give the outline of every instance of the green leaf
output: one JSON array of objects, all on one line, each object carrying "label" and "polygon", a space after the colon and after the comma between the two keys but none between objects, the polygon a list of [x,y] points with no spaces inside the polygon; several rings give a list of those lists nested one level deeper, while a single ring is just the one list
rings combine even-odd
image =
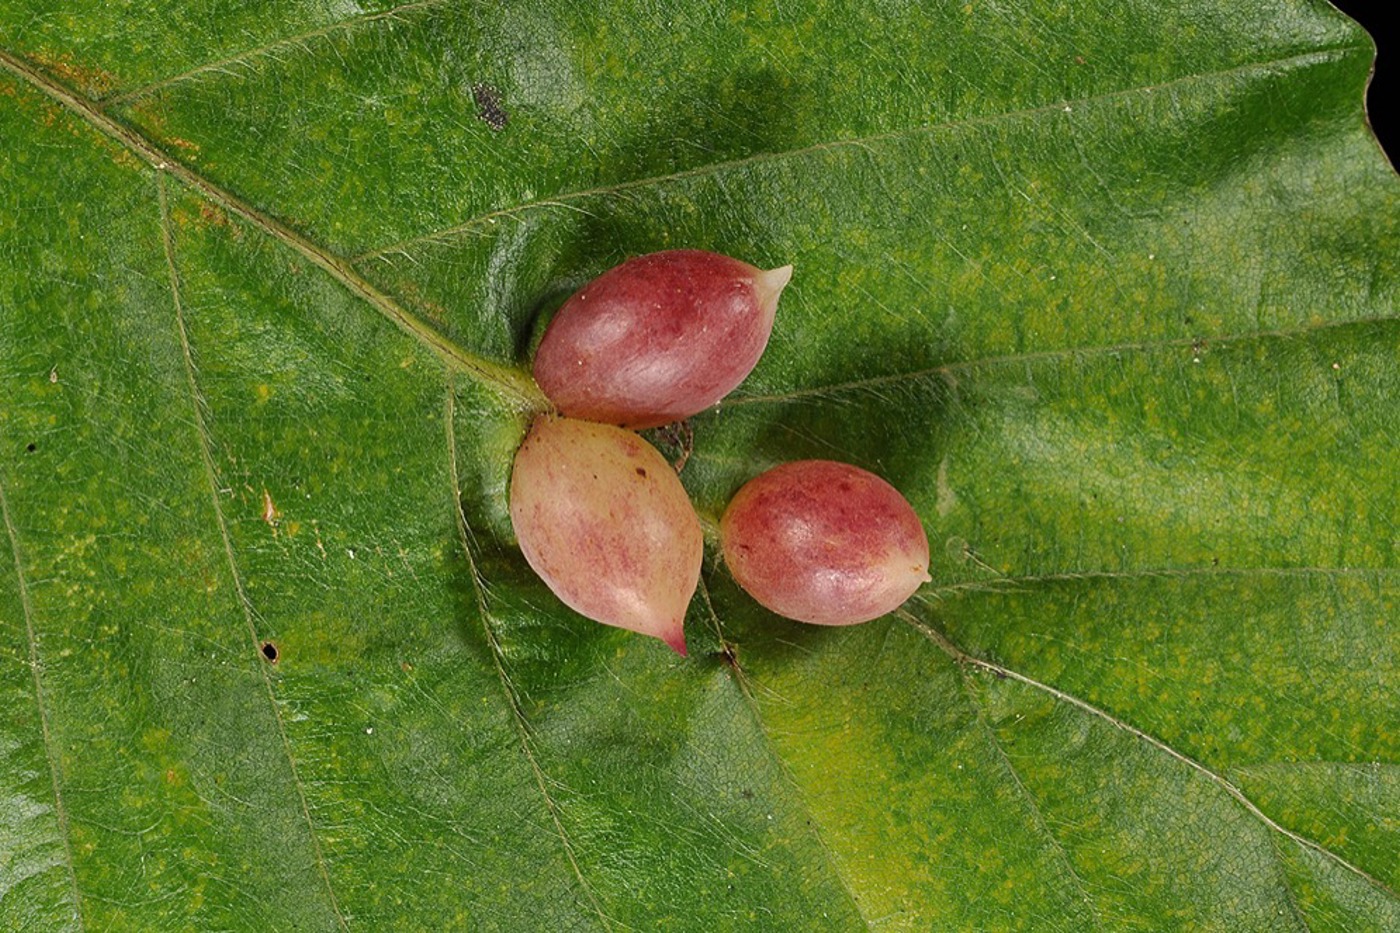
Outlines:
[{"label": "green leaf", "polygon": [[[1312,0],[1111,4],[806,2],[747,12],[708,4],[228,3],[196,0],[150,12],[94,1],[0,0],[0,910],[0,928],[45,930],[1400,929],[1400,184],[1367,129],[1360,104],[1374,48],[1357,26]],[[735,397],[697,419],[683,482],[711,519],[743,481],[781,460],[829,456],[879,471],[909,496],[931,535],[934,581],[892,617],[849,629],[808,628],[769,617],[737,588],[712,552],[687,625],[691,655],[573,616],[530,574],[512,540],[505,495],[513,450],[540,400],[526,373],[539,322],[570,290],[627,255],[683,245],[796,268],[768,353]]]}]

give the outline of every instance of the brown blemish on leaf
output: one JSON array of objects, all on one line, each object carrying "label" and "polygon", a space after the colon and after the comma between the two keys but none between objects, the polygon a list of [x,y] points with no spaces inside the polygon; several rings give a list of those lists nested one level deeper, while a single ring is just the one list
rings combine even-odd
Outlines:
[{"label": "brown blemish on leaf", "polygon": [[478,109],[478,117],[484,121],[492,130],[498,132],[504,129],[509,119],[509,115],[503,107],[500,93],[494,86],[477,83],[471,87],[473,97]]},{"label": "brown blemish on leaf", "polygon": [[41,52],[32,52],[27,55],[30,59],[89,97],[98,98],[105,96],[118,86],[119,80],[115,75],[102,69],[78,64],[73,61],[71,54],[65,53],[59,56],[51,56]]},{"label": "brown blemish on leaf", "polygon": [[181,207],[171,208],[170,217],[174,224],[182,229],[188,229],[192,224],[198,228],[218,228],[227,230],[235,239],[241,239],[244,235],[243,226],[235,222],[229,214],[217,205],[207,202],[200,202],[197,219],[192,212]]},{"label": "brown blemish on leaf", "polygon": [[230,221],[227,215],[221,208],[207,202],[203,202],[199,208],[200,217],[208,224],[223,227],[229,226]]},{"label": "brown blemish on leaf", "polygon": [[268,490],[264,488],[262,494],[262,504],[261,519],[275,530],[281,518],[281,513],[276,508],[272,498]]},{"label": "brown blemish on leaf", "polygon": [[137,101],[128,111],[134,122],[142,124],[156,135],[163,135],[167,120],[164,107],[156,104],[162,100],[161,95],[157,94]]},{"label": "brown blemish on leaf", "polygon": [[144,164],[127,150],[118,150],[113,155],[113,161],[120,167],[133,170],[139,170],[143,168]]}]

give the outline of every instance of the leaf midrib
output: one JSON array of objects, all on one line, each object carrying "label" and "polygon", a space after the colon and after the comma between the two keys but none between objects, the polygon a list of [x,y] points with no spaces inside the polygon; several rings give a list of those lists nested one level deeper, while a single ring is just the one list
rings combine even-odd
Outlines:
[{"label": "leaf midrib", "polygon": [[[63,84],[6,50],[0,50],[0,66],[45,94],[142,159],[158,172],[167,172],[204,197],[239,216],[307,258],[457,368],[525,404],[538,403],[538,396],[522,387],[521,372],[468,353],[364,279],[345,260],[266,215],[162,151],[144,135],[111,118]],[[1183,76],[1164,83],[1108,92],[1086,98],[856,139],[827,142],[785,152],[763,154],[603,188],[570,193],[481,215],[457,226],[362,255],[358,260],[402,249],[414,243],[451,236],[496,217],[554,203],[663,183],[680,178],[722,172],[758,162],[792,158],[955,127],[1054,111],[1068,104],[1085,104],[1276,65],[1326,60],[1337,53],[1363,50],[1363,45],[1345,44],[1262,62],[1251,62],[1225,69]],[[1226,779],[1152,736],[1081,699],[1014,670],[971,655],[912,617],[905,620],[959,662],[1013,678],[1111,723],[1202,774],[1273,831],[1338,863],[1393,899],[1400,900],[1395,891],[1329,849],[1275,822]],[[31,654],[36,650],[17,541],[2,487],[0,500],[14,555],[29,632]],[[1294,568],[1308,572],[1356,572],[1389,573],[1390,569],[1324,568]],[[60,822],[64,820],[57,770],[52,771]],[[79,898],[70,850],[68,865],[75,903]],[[1116,347],[1052,351],[1056,353],[1108,352]],[[1262,332],[1215,340],[1277,335],[1286,336],[1289,332]],[[55,764],[45,722],[45,745],[52,770]],[[813,395],[859,384],[799,391]],[[35,662],[36,692],[43,718],[43,701]],[[1255,568],[1237,572],[1289,572],[1282,568]],[[969,588],[988,585],[984,582],[954,585]],[[1074,579],[1092,574],[1070,574],[1061,578]],[[1359,323],[1350,320],[1320,327]],[[782,400],[775,398],[752,398],[746,401]],[[1183,571],[1155,571],[1166,576]],[[911,378],[925,373],[884,378]],[[1004,358],[1024,360],[1028,354]],[[984,361],[950,365],[970,366]],[[1373,320],[1395,320],[1390,315]]]},{"label": "leaf midrib", "polygon": [[398,301],[368,281],[342,258],[265,213],[163,151],[146,136],[102,112],[93,102],[15,54],[0,48],[0,66],[62,106],[160,172],[168,173],[210,202],[234,214],[307,259],[451,365],[474,376],[480,382],[505,397],[517,408],[538,410],[548,407],[542,394],[527,372],[467,351],[421,317],[403,307]]},{"label": "leaf midrib", "polygon": [[[104,112],[101,106],[24,58],[0,48],[0,67],[37,89],[160,172],[168,172],[192,190],[299,253],[451,365],[500,394],[519,411],[543,411],[550,406],[527,371],[470,352],[359,273],[354,265],[370,258],[383,258],[417,243],[446,238],[504,216],[544,206],[568,206],[569,201],[662,184],[669,181],[736,170],[752,164],[791,159],[963,127],[1062,111],[1066,107],[1083,106],[1270,67],[1333,60],[1345,53],[1370,50],[1368,46],[1344,43],[1282,57],[1180,76],[1161,83],[1104,92],[1082,98],[861,137],[819,143],[792,150],[756,154],[742,158],[695,167],[685,171],[567,193],[485,213],[444,230],[428,233],[347,259],[292,229],[161,149],[148,136]],[[1048,355],[1109,352],[1150,346],[1127,344],[1117,346],[1060,349],[962,362],[955,361],[917,373],[872,378],[871,384],[995,362],[1033,359]],[[725,404],[740,404],[800,397],[865,384],[859,381],[828,388],[804,388],[779,396],[735,396]],[[1287,336],[1291,331],[1263,331],[1211,338],[1219,343],[1259,336]],[[1311,326],[1339,326],[1356,320]]]}]

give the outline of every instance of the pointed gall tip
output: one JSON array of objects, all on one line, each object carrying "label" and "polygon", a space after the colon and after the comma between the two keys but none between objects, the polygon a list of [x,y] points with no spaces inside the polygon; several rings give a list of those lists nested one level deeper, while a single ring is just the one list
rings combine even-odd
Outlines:
[{"label": "pointed gall tip", "polygon": [[678,627],[674,634],[668,637],[661,637],[661,640],[682,657],[687,657],[688,653],[684,638],[683,629]]},{"label": "pointed gall tip", "polygon": [[765,271],[760,271],[756,277],[756,289],[769,300],[775,301],[792,279],[794,268],[792,264],[788,264],[781,267]]}]

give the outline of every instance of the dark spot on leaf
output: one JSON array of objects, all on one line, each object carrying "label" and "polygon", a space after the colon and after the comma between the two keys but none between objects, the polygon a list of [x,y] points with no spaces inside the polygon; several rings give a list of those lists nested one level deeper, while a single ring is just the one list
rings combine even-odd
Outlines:
[{"label": "dark spot on leaf", "polygon": [[721,661],[731,668],[737,669],[738,665],[738,650],[737,645],[727,641],[722,641],[720,650],[717,655]]},{"label": "dark spot on leaf", "polygon": [[740,796],[744,799],[749,800],[753,799],[755,795],[753,791],[749,788],[745,788],[740,791]]},{"label": "dark spot on leaf", "polygon": [[27,444],[26,449],[27,452],[35,452],[37,448],[37,444],[30,442],[32,443]]},{"label": "dark spot on leaf", "polygon": [[505,128],[509,117],[502,105],[500,92],[492,86],[478,83],[472,86],[472,94],[478,109],[478,117],[484,121],[493,131],[499,131]]},{"label": "dark spot on leaf", "polygon": [[279,651],[271,641],[262,643],[261,652],[265,659],[272,663],[277,663],[279,656]]},{"label": "dark spot on leaf", "polygon": [[662,449],[663,455],[672,460],[672,465],[678,474],[682,471],[694,447],[694,435],[693,426],[688,418],[653,429],[650,435]]}]

